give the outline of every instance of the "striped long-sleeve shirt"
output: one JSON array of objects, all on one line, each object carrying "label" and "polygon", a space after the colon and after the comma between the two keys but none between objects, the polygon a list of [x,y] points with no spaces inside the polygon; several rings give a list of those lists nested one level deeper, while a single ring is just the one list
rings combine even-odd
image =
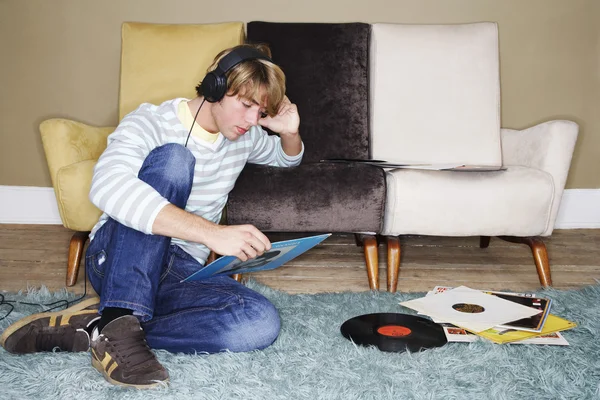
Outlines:
[{"label": "striped long-sleeve shirt", "polygon": [[[108,138],[108,145],[95,167],[90,194],[91,202],[104,212],[90,234],[92,240],[95,233],[110,217],[124,225],[151,235],[155,218],[168,201],[149,185],[138,178],[138,173],[147,155],[156,147],[170,143],[185,144],[188,132],[177,116],[177,105],[186,99],[168,100],[160,105],[143,104],[123,119],[115,131]],[[304,151],[293,157],[284,154],[279,137],[269,135],[259,126],[254,126],[236,141],[230,141],[220,134],[214,144],[191,137],[187,146],[196,159],[193,186],[185,210],[218,224],[229,194],[245,164],[250,163],[285,167],[299,165]],[[205,245],[175,238],[171,241],[203,264],[210,251]]]}]

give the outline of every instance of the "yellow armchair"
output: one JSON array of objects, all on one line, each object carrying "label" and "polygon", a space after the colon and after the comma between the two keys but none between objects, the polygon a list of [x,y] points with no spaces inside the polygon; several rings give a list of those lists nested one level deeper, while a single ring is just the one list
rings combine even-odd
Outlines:
[{"label": "yellow armchair", "polygon": [[[167,99],[178,97],[195,97],[194,88],[203,78],[214,57],[219,51],[242,43],[244,39],[243,23],[239,22],[197,25],[181,25],[134,23],[124,23],[122,27],[122,41],[119,104],[119,117],[121,119],[143,102],[158,104]],[[114,131],[115,127],[95,127],[64,119],[50,119],[41,123],[40,132],[63,226],[75,231],[70,243],[67,270],[66,284],[71,287],[76,283],[80,261],[89,232],[102,214],[90,201],[88,196],[94,167],[99,157],[106,147],[108,135]]]},{"label": "yellow armchair", "polygon": [[102,214],[88,199],[94,167],[100,155],[106,147],[106,137],[114,131],[115,127],[93,127],[77,122],[64,119],[51,119],[40,123],[40,129],[42,141],[56,198],[60,216],[64,226],[75,231],[70,241],[66,283],[70,287],[76,283],[79,265],[83,251],[89,232]]}]

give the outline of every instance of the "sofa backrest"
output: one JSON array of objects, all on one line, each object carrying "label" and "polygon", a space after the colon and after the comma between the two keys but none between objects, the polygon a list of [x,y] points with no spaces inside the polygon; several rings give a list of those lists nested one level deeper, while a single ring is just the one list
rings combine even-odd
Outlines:
[{"label": "sofa backrest", "polygon": [[490,165],[502,165],[500,134],[500,93],[498,36],[497,23],[484,23],[444,25],[373,24],[370,45],[370,89],[372,152],[373,158],[395,161],[418,163],[456,163]]},{"label": "sofa backrest", "polygon": [[300,130],[305,147],[303,162],[313,162],[328,158],[369,158],[368,56],[369,37],[370,25],[363,23],[274,23],[254,21],[247,24],[247,36],[249,41],[265,43],[270,46],[274,62],[281,66],[286,75],[288,96],[298,107],[301,121]]},{"label": "sofa backrest", "polygon": [[126,22],[122,26],[122,41],[119,101],[119,120],[145,102],[159,104],[166,100],[178,97],[192,98],[196,96],[194,88],[204,77],[215,56],[222,50],[242,43],[244,36],[243,23],[239,22],[212,24],[163,24]]}]

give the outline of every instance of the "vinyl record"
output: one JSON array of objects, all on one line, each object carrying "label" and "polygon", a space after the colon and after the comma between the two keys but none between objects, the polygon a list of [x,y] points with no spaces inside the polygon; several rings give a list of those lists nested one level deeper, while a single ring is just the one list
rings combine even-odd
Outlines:
[{"label": "vinyl record", "polygon": [[365,346],[375,345],[382,351],[401,352],[408,350],[414,352],[424,349],[442,346],[448,342],[442,326],[422,317],[395,313],[374,313],[355,317],[344,322],[341,327],[341,332],[343,336],[357,344]]}]

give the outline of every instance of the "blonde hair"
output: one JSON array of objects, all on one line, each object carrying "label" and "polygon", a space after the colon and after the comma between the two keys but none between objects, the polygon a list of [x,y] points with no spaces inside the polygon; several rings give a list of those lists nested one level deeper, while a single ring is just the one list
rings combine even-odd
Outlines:
[{"label": "blonde hair", "polygon": [[[241,62],[226,72],[227,84],[227,91],[226,95],[232,96],[236,95],[246,99],[251,100],[261,105],[266,99],[266,114],[272,117],[276,115],[281,104],[285,96],[286,86],[286,82],[285,75],[279,66],[268,60],[262,59],[252,59]],[[207,73],[213,71],[217,68],[219,61],[233,50],[243,47],[252,47],[270,58],[271,54],[269,47],[264,44],[244,44],[221,51],[215,58],[207,70]],[[202,88],[200,83],[196,88],[198,95],[202,97]],[[264,97],[261,99],[261,93],[264,89]]]}]

